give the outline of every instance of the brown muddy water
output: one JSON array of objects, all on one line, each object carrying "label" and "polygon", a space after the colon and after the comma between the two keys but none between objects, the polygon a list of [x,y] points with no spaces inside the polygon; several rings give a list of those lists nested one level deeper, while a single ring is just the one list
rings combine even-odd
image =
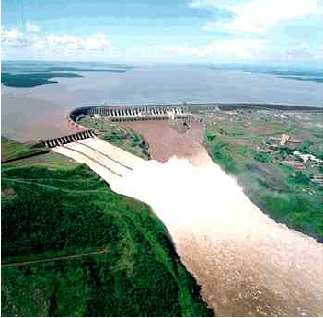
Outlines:
[{"label": "brown muddy water", "polygon": [[175,243],[178,252],[183,262],[202,287],[202,296],[219,316],[319,316],[323,314],[323,246],[310,238],[275,222],[262,213],[245,195],[234,179],[227,175],[214,163],[204,161],[208,155],[204,153],[197,166],[184,159],[172,159],[166,163],[150,162],[131,173],[124,180],[111,184],[115,191],[141,200],[149,204],[158,216],[166,225]]},{"label": "brown muddy water", "polygon": [[[236,102],[257,103],[277,103],[297,105],[313,105],[322,106],[323,95],[322,84],[308,81],[300,81],[280,78],[270,74],[251,73],[236,71],[210,69],[204,66],[139,66],[123,73],[103,72],[75,72],[85,77],[79,78],[57,78],[58,84],[53,84],[38,86],[31,88],[18,88],[1,86],[2,106],[2,135],[22,141],[33,139],[56,137],[64,134],[69,130],[63,118],[75,107],[106,103],[115,105],[126,104],[156,103],[160,104],[189,102],[198,103],[217,102],[232,103]],[[64,65],[63,61],[60,66]]]},{"label": "brown muddy water", "polygon": [[[202,295],[218,316],[323,316],[323,246],[311,238],[275,222],[268,217],[250,201],[234,178],[226,174],[218,165],[214,164],[201,143],[202,126],[193,122],[192,129],[182,135],[163,122],[155,123],[156,129],[150,129],[143,123],[131,123],[127,124],[144,135],[154,149],[152,156],[155,160],[141,166],[123,180],[112,184],[112,188],[118,192],[137,198],[151,205],[158,216],[166,225],[175,243],[178,252],[183,262],[202,287]],[[168,143],[163,136],[167,136]]]}]

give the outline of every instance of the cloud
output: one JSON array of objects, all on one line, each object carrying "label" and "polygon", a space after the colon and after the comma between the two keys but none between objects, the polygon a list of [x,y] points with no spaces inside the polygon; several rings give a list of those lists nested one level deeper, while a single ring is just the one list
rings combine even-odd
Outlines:
[{"label": "cloud", "polygon": [[323,60],[323,46],[314,47],[305,42],[300,43],[296,42],[283,44],[276,44],[267,39],[248,38],[232,38],[212,41],[205,45],[197,46],[179,46],[166,48],[164,52],[173,58],[181,59],[190,58],[194,60],[208,61],[216,63],[229,63],[233,62],[242,63],[283,63],[294,63],[298,62],[302,63],[307,61],[318,62]]},{"label": "cloud", "polygon": [[2,27],[1,32],[1,38],[3,51],[7,51],[24,47],[26,51],[29,55],[38,57],[47,56],[54,57],[58,54],[61,56],[83,56],[93,54],[102,54],[112,49],[112,46],[106,34],[102,33],[96,33],[92,35],[84,36],[77,36],[66,34],[43,34],[38,26],[28,21],[26,24],[25,32],[20,31],[18,28],[13,28],[9,29]]},{"label": "cloud", "polygon": [[29,21],[27,21],[26,26],[26,31],[32,33],[36,33],[40,32],[40,27],[34,24]]},{"label": "cloud", "polygon": [[[214,18],[205,22],[202,27],[202,31],[210,31],[218,33],[226,36],[225,40],[216,40],[204,46],[195,48],[187,48],[186,53],[198,56],[209,56],[218,59],[225,59],[235,61],[244,61],[248,60],[257,61],[299,62],[297,61],[318,62],[322,57],[322,47],[317,44],[321,42],[323,33],[319,30],[323,29],[323,0],[191,0],[189,6],[193,9],[206,9],[213,13]],[[228,12],[225,19],[218,14],[219,10]],[[310,27],[311,32],[306,35],[306,30]],[[185,49],[181,48],[184,54]]]},{"label": "cloud", "polygon": [[34,48],[42,50],[48,49],[54,51],[59,51],[61,50],[66,53],[75,53],[75,54],[86,51],[103,51],[110,48],[111,44],[106,35],[102,33],[97,33],[91,36],[83,37],[73,36],[65,34],[61,35],[49,34],[51,35],[40,37],[35,40],[32,46]]},{"label": "cloud", "polygon": [[254,39],[243,39],[237,38],[235,39],[226,39],[213,41],[205,45],[197,47],[187,46],[182,46],[167,48],[166,51],[171,54],[202,59],[210,59],[214,61],[239,60],[245,60],[256,59],[263,55],[266,50],[268,46],[268,41],[264,40]]},{"label": "cloud", "polygon": [[247,0],[236,2],[238,1],[208,0],[193,0],[190,4],[190,8],[201,8],[210,9],[218,7],[227,10],[232,13],[232,18],[225,22],[217,21],[209,21],[204,25],[203,29],[207,31],[219,30],[234,33],[262,33],[268,31],[272,28],[284,22],[312,15],[320,15],[323,13],[322,6],[322,0]]},{"label": "cloud", "polygon": [[295,63],[296,61],[302,62],[306,61],[319,62],[322,64],[323,56],[323,46],[317,46],[314,48],[304,41],[300,43],[295,43],[291,46],[281,47],[278,48],[272,52],[271,58],[277,61],[290,61]]},{"label": "cloud", "polygon": [[27,38],[25,38],[24,34],[21,32],[16,28],[8,29],[2,26],[1,31],[1,41],[3,46],[6,47],[14,47],[18,48],[27,46],[28,44]]},{"label": "cloud", "polygon": [[210,9],[220,7],[226,7],[239,3],[239,1],[237,0],[193,0],[189,3],[189,7],[194,8],[206,9]]}]

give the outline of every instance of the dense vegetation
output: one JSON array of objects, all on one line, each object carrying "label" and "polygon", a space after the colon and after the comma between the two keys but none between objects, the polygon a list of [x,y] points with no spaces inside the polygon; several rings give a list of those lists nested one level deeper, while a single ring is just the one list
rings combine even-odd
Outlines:
[{"label": "dense vegetation", "polygon": [[1,72],[1,81],[5,86],[16,87],[32,87],[47,84],[53,84],[58,82],[50,79],[61,77],[65,78],[69,78],[82,77],[82,76],[75,73],[59,72],[52,72],[30,73],[24,73],[14,74],[5,72]]},{"label": "dense vegetation", "polygon": [[109,187],[85,166],[71,162],[56,154],[47,154],[2,165],[2,315],[7,316],[203,316],[212,314],[200,298],[196,283],[180,262],[166,229],[146,205],[133,199],[119,195],[111,191]]},{"label": "dense vegetation", "polygon": [[[323,237],[323,187],[310,181],[311,176],[322,173],[322,166],[308,163],[303,170],[297,170],[293,167],[287,165],[283,162],[291,157],[294,150],[298,150],[322,158],[322,134],[315,127],[321,124],[322,114],[305,114],[301,113],[298,117],[292,114],[288,116],[275,116],[275,112],[240,111],[235,115],[222,115],[209,121],[205,133],[205,143],[213,160],[218,163],[229,173],[235,175],[246,193],[259,207],[277,221],[282,222],[295,229],[306,233],[322,241]],[[265,152],[260,149],[265,147],[266,140],[271,136],[280,137],[283,133],[291,135],[294,139],[304,140],[299,144],[284,146],[278,146],[275,151]],[[296,162],[300,159],[295,157]]]},{"label": "dense vegetation", "polygon": [[79,120],[79,124],[86,127],[96,129],[101,132],[101,138],[120,148],[133,154],[144,159],[150,159],[149,148],[149,144],[144,140],[143,136],[136,132],[132,129],[122,127],[116,123],[108,121],[103,118],[93,118],[85,117]]},{"label": "dense vegetation", "polygon": [[5,86],[16,87],[31,87],[48,84],[59,83],[55,80],[50,79],[61,77],[67,78],[76,77],[83,77],[77,73],[79,72],[104,72],[123,73],[133,68],[132,66],[123,64],[92,63],[82,63],[64,62],[63,64],[59,62],[45,62],[17,61],[4,61],[2,66],[1,81]]}]

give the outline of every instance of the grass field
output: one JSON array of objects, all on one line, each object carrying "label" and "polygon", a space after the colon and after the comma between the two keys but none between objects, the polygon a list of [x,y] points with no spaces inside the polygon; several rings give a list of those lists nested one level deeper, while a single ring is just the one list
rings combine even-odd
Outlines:
[{"label": "grass field", "polygon": [[46,149],[35,144],[31,145],[19,143],[13,140],[10,140],[4,137],[1,137],[1,151],[2,153],[1,158],[1,162],[13,161],[23,157],[28,157],[39,154],[49,152]]},{"label": "grass field", "polygon": [[2,165],[2,305],[1,312],[3,316],[203,316],[212,315],[199,295],[199,289],[195,281],[182,265],[171,241],[166,228],[157,218],[148,206],[133,199],[116,194],[96,175],[84,165],[74,163],[57,154],[49,153]]},{"label": "grass field", "polygon": [[80,119],[78,123],[83,126],[89,128],[98,129],[102,133],[101,138],[111,143],[120,148],[146,160],[150,159],[149,148],[148,143],[144,140],[143,136],[134,131],[133,129],[120,127],[117,123],[115,123],[108,121],[103,118],[99,119],[87,117]]},{"label": "grass field", "polygon": [[[313,183],[310,178],[314,175],[322,174],[322,165],[307,163],[304,169],[298,171],[293,167],[285,165],[283,162],[290,159],[294,150],[310,153],[322,159],[323,155],[322,114],[300,113],[278,113],[274,111],[241,111],[235,112],[219,112],[215,114],[203,114],[206,124],[204,141],[209,152],[214,161],[218,163],[229,173],[235,175],[246,193],[263,211],[279,222],[285,223],[290,227],[308,234],[322,241],[323,237],[323,191],[322,186]],[[279,138],[283,134],[288,134],[301,143],[290,145],[280,146],[274,151],[264,151],[270,137]],[[292,160],[299,160],[297,157]]]}]

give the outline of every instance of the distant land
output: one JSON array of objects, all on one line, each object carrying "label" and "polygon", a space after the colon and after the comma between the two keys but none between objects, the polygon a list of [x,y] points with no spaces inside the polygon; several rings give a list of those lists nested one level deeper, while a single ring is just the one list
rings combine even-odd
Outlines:
[{"label": "distant land", "polygon": [[61,77],[68,78],[77,78],[82,76],[75,73],[54,73],[48,72],[50,73],[23,73],[17,74],[5,73],[1,73],[1,81],[3,85],[11,87],[31,87],[48,84],[55,84],[59,82],[49,79],[53,78]]},{"label": "distant land", "polygon": [[306,77],[290,76],[280,76],[281,78],[297,80],[304,81],[311,81],[321,83],[323,83],[323,77]]},{"label": "distant land", "polygon": [[321,83],[323,82],[323,69],[305,68],[295,69],[291,67],[271,66],[273,67],[259,66],[255,66],[233,65],[214,65],[209,67],[212,69],[216,69],[225,70],[223,69],[232,70],[236,70],[253,73],[259,73],[275,75],[281,78],[296,80],[305,81],[309,81]]},{"label": "distant land", "polygon": [[12,61],[3,63],[3,71],[1,74],[1,83],[6,86],[11,87],[23,88],[39,86],[39,85],[54,84],[59,83],[51,78],[81,78],[83,76],[75,72],[106,72],[123,73],[132,67],[130,66],[119,64],[109,64],[105,65],[97,64],[88,64],[84,67],[83,63],[67,63],[67,66],[62,66],[56,62],[49,62],[42,64],[38,62],[15,62]]}]

